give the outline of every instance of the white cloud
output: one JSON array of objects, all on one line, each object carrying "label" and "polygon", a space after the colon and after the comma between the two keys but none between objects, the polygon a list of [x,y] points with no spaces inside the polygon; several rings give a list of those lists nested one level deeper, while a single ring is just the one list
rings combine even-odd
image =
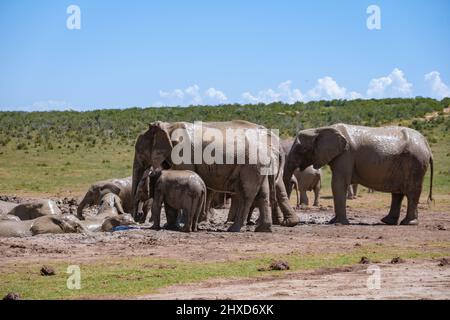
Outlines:
[{"label": "white cloud", "polygon": [[[332,77],[326,76],[326,77],[318,79],[316,86],[313,89],[309,90],[307,95],[309,99],[315,100],[326,99],[345,99],[350,97],[347,94],[347,89],[338,85],[337,83]],[[353,96],[358,93],[352,92]]]},{"label": "white cloud", "polygon": [[291,88],[292,84],[292,81],[288,80],[283,82],[278,85],[277,89],[268,89],[260,91],[255,95],[249,92],[245,92],[241,95],[243,99],[250,103],[269,103],[279,101],[289,103],[293,103],[299,101],[303,101],[304,99],[303,95],[299,89],[295,89]]},{"label": "white cloud", "polygon": [[436,71],[432,71],[424,76],[425,77],[425,81],[430,85],[432,97],[434,97],[440,99],[447,97],[450,97],[450,90],[449,86],[445,84],[442,80],[440,76],[440,73]]},{"label": "white cloud", "polygon": [[402,70],[396,68],[388,75],[383,77],[377,78],[372,79],[369,83],[367,91],[367,97],[372,98],[404,97],[408,97],[412,96],[412,85],[406,78]]},{"label": "white cloud", "polygon": [[211,88],[205,91],[206,98],[207,97],[220,102],[225,102],[227,99],[226,95],[221,91],[211,87]]},{"label": "white cloud", "polygon": [[212,87],[208,89],[202,94],[200,88],[197,84],[195,84],[184,89],[175,89],[171,91],[164,91],[160,90],[159,93],[161,100],[154,104],[158,106],[169,105],[197,105],[202,104],[205,99],[208,104],[218,104],[223,103],[227,101],[227,97],[224,92],[216,89]]}]

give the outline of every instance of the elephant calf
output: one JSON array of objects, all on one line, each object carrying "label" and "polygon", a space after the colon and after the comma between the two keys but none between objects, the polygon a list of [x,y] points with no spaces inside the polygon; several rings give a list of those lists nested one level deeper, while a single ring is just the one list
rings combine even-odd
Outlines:
[{"label": "elephant calf", "polygon": [[[177,229],[177,219],[179,210],[182,210],[185,216],[185,223],[182,229],[183,232],[197,231],[198,220],[206,208],[206,197],[207,191],[206,186],[202,179],[195,172],[187,170],[159,170],[155,171],[147,170],[144,174],[135,195],[135,207],[137,207],[140,201],[144,201],[149,199],[153,199],[152,208],[151,207],[153,224],[152,228],[156,229],[160,229],[160,215],[163,202],[167,220],[167,227],[170,229]],[[146,212],[143,212],[143,215],[138,218],[136,213],[134,218],[143,222],[146,218]]]},{"label": "elephant calf", "polygon": [[296,169],[293,175],[298,182],[298,189],[300,193],[300,203],[297,199],[297,206],[302,204],[309,205],[309,200],[307,195],[307,191],[314,191],[314,199],[313,206],[319,206],[322,174],[321,169],[314,169],[313,166],[308,166],[305,170],[301,171],[300,169]]}]

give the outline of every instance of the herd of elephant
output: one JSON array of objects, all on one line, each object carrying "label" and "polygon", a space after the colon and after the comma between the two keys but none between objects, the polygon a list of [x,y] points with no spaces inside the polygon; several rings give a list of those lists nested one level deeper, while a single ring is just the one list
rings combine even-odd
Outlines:
[{"label": "herd of elephant", "polygon": [[[294,139],[281,140],[270,131],[271,138],[264,147],[279,164],[268,174],[261,170],[263,163],[237,162],[238,154],[249,155],[236,147],[223,157],[236,160],[231,163],[184,162],[180,164],[173,162],[171,156],[173,149],[182,142],[172,133],[179,128],[193,133],[193,124],[185,122],[157,122],[149,125],[149,129],[138,136],[135,147],[132,177],[99,182],[92,185],[78,206],[77,215],[58,215],[52,207],[52,214],[42,213],[43,208],[52,206],[42,204],[39,209],[26,204],[16,206],[8,212],[3,212],[0,223],[0,236],[25,235],[53,232],[79,232],[83,230],[99,230],[108,231],[118,226],[146,222],[149,211],[153,229],[159,229],[162,206],[166,216],[166,228],[188,232],[197,231],[199,222],[208,220],[214,208],[223,207],[229,198],[231,203],[227,220],[231,224],[227,231],[238,232],[244,225],[252,222],[251,217],[255,207],[260,212],[256,224],[255,231],[270,232],[274,224],[290,227],[297,225],[300,221],[289,201],[292,190],[297,193],[297,206],[309,203],[306,191],[314,191],[314,206],[318,206],[322,181],[321,167],[329,165],[332,175],[331,184],[335,215],[330,224],[349,224],[346,213],[346,201],[355,197],[358,184],[377,191],[391,193],[392,197],[390,211],[381,221],[387,224],[398,225],[402,200],[407,197],[407,215],[400,223],[405,226],[418,224],[418,204],[426,171],[431,167],[429,197],[432,201],[433,170],[433,156],[426,138],[415,130],[403,127],[369,127],[340,124],[300,131]],[[203,127],[216,130],[224,134],[229,129],[266,129],[259,125],[245,121],[238,121],[202,123]],[[99,205],[98,213],[93,216],[85,216],[82,210],[91,205]],[[205,137],[201,145],[205,148],[216,142]],[[255,143],[245,135],[243,148]],[[27,210],[41,213],[24,214]],[[17,232],[8,232],[14,225]],[[255,148],[262,147],[259,142]],[[194,154],[194,142],[191,146]]]}]

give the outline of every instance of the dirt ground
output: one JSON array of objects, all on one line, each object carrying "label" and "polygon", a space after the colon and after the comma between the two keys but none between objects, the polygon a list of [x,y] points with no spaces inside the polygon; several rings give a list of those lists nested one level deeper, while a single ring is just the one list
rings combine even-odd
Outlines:
[{"label": "dirt ground", "polygon": [[[227,209],[219,210],[211,223],[204,224],[200,232],[190,234],[165,230],[158,231],[146,229],[108,233],[42,235],[24,238],[0,238],[0,270],[13,263],[25,263],[49,261],[95,261],[113,257],[148,256],[190,261],[227,261],[259,257],[264,254],[303,254],[344,253],[361,246],[376,246],[386,248],[416,249],[423,252],[432,247],[450,258],[450,247],[438,245],[450,242],[450,209],[447,205],[429,208],[425,203],[420,206],[420,226],[389,226],[381,224],[380,220],[388,211],[388,201],[371,209],[369,203],[380,200],[380,196],[364,194],[364,202],[367,208],[361,208],[355,201],[347,211],[351,226],[327,225],[328,220],[334,215],[330,200],[325,200],[322,207],[297,210],[302,222],[294,228],[274,226],[272,233],[255,233],[252,226],[245,227],[242,233],[228,233],[224,224]],[[230,298],[237,299],[304,299],[317,298],[321,299],[342,298],[347,299],[360,298],[375,299],[379,298],[450,299],[450,266],[438,267],[438,261],[418,259],[396,264],[381,262],[377,264],[381,269],[381,290],[366,290],[367,265],[356,265],[351,267],[288,273],[284,276],[276,278],[270,276],[247,279],[220,279],[164,288],[157,294],[135,298],[152,299]],[[73,211],[74,201],[66,200],[60,202],[65,212]]]},{"label": "dirt ground", "polygon": [[440,267],[436,261],[422,261],[418,262],[412,261],[397,265],[389,264],[377,264],[380,276],[379,286],[369,278],[374,272],[365,265],[319,270],[311,272],[294,272],[282,277],[263,277],[255,279],[237,280],[221,279],[186,285],[172,286],[162,290],[157,294],[142,296],[136,299],[223,299],[227,300],[232,299],[276,300],[280,299],[284,300],[289,299],[301,300],[308,299],[450,299],[450,267]]}]

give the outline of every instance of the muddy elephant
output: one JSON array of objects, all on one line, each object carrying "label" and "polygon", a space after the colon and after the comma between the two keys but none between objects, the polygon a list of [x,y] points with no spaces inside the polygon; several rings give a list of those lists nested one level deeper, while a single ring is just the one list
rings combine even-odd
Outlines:
[{"label": "muddy elephant", "polygon": [[8,214],[11,210],[17,206],[18,206],[18,203],[9,202],[0,200],[0,216]]},{"label": "muddy elephant", "polygon": [[381,220],[386,223],[393,225],[397,224],[399,219],[402,199],[406,196],[408,201],[406,217],[400,223],[404,225],[413,225],[418,223],[418,214],[417,207],[422,190],[422,186],[425,174],[429,165],[431,169],[430,180],[430,187],[428,199],[432,201],[433,169],[433,158],[431,150],[425,137],[415,130],[403,127],[381,127],[377,128],[339,124],[331,126],[304,130],[299,132],[287,158],[284,175],[286,183],[296,168],[303,170],[312,164],[316,169],[328,164],[332,173],[332,189],[334,204],[335,216],[330,223],[348,224],[346,213],[346,196],[349,185],[357,183],[377,191],[388,192],[392,195],[391,207],[387,216]]},{"label": "muddy elephant", "polygon": [[320,168],[318,169],[313,168],[313,166],[309,166],[304,170],[302,171],[299,169],[294,170],[293,176],[297,179],[298,183],[298,187],[300,194],[300,202],[296,205],[309,205],[309,200],[307,195],[307,191],[314,191],[314,199],[313,206],[319,206],[320,192],[321,189],[322,173]]},{"label": "muddy elephant", "polygon": [[22,237],[42,234],[73,233],[80,233],[84,231],[84,229],[76,217],[69,215],[47,215],[35,219],[20,221],[0,221],[0,237]]},{"label": "muddy elephant", "polygon": [[94,205],[98,205],[100,201],[104,194],[108,193],[112,193],[117,195],[120,199],[123,210],[122,214],[126,212],[131,213],[133,204],[131,192],[132,186],[132,181],[131,176],[127,178],[119,179],[113,179],[97,182],[92,185],[91,186],[80,203],[77,208],[77,216],[80,220],[84,219],[83,214],[83,209],[90,206]]},{"label": "muddy elephant", "polygon": [[134,220],[130,214],[124,213],[124,209],[123,209],[121,204],[121,200],[117,194],[108,192],[101,196],[99,203],[99,207],[97,212],[93,215],[86,215],[82,221],[81,220],[81,225],[88,231],[94,232],[101,231],[111,231],[115,227],[121,225],[128,225],[135,224]]},{"label": "muddy elephant", "polygon": [[[162,206],[164,204],[168,229],[178,229],[177,218],[181,210],[185,217],[185,221],[182,231],[186,232],[197,231],[197,227],[199,218],[206,209],[206,202],[207,190],[205,184],[198,174],[192,171],[186,170],[147,170],[140,184],[136,194],[140,194],[140,197],[135,197],[135,202],[153,199],[151,211],[152,213],[153,229],[160,229],[160,218]],[[138,216],[138,220],[142,222],[146,220],[145,211],[143,216]],[[143,196],[147,193],[147,197]]]},{"label": "muddy elephant", "polygon": [[347,199],[352,200],[357,198],[358,184],[350,184],[348,188],[347,195]]},{"label": "muddy elephant", "polygon": [[8,214],[9,215],[17,216],[21,220],[30,220],[35,219],[39,217],[50,215],[61,215],[61,211],[58,207],[55,202],[51,200],[46,199],[44,200],[37,200],[19,204],[12,209]]},{"label": "muddy elephant", "polygon": [[[133,194],[135,194],[138,184],[147,168],[171,168],[175,170],[190,170],[196,172],[203,180],[208,188],[212,191],[239,194],[235,221],[228,231],[236,232],[240,231],[247,217],[252,204],[256,199],[260,213],[259,224],[254,231],[271,231],[272,219],[269,197],[270,192],[276,193],[277,202],[284,214],[282,225],[291,226],[298,224],[299,220],[289,203],[282,179],[282,175],[285,157],[280,153],[277,136],[263,127],[246,121],[230,121],[195,124],[184,122],[169,123],[165,122],[156,122],[150,125],[148,130],[137,138],[133,168]],[[252,155],[266,152],[264,161]],[[202,156],[209,151],[211,156],[208,161]],[[251,134],[255,137],[263,137],[266,139],[252,139]],[[133,210],[133,216],[137,213],[136,205]]]}]

